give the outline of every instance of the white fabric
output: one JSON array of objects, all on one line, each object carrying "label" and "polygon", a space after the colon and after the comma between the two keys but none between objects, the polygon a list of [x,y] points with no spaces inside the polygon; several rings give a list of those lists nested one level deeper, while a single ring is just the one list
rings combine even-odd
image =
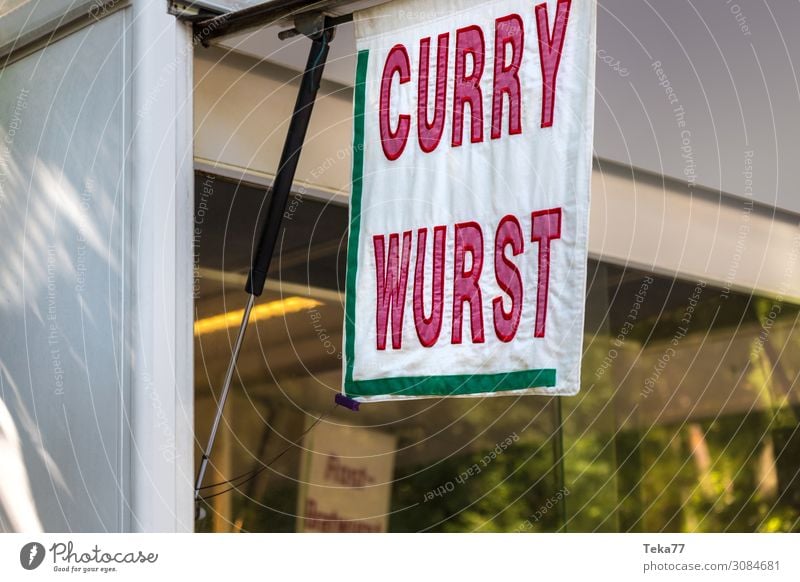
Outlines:
[{"label": "white fabric", "polygon": [[[579,391],[584,313],[593,122],[596,2],[572,0],[558,74],[553,127],[541,128],[542,83],[534,1],[520,0],[427,2],[420,0],[398,0],[355,14],[357,49],[369,51],[366,88],[363,182],[357,278],[354,379],[501,373],[548,368],[557,369],[557,386],[513,391],[519,393],[572,395]],[[402,350],[392,350],[390,317],[385,351],[376,350],[376,270],[372,235],[387,234],[413,231],[404,317]],[[464,305],[463,343],[451,346],[454,223],[474,220],[483,226],[484,260],[481,282],[485,343],[472,344],[468,303]],[[524,50],[520,73],[522,92],[522,134],[508,135],[509,100],[504,99],[501,139],[491,139],[492,90],[495,19],[514,13],[521,15],[524,25]],[[474,24],[482,28],[486,49],[485,67],[481,82],[484,118],[484,140],[470,144],[469,107],[465,113],[463,145],[451,147],[456,29]],[[520,323],[515,337],[509,344],[499,341],[494,332],[492,298],[503,297],[507,309],[511,303],[497,284],[494,267],[494,237],[501,217],[513,213],[522,225],[524,252],[516,257],[505,251],[521,271],[525,295]],[[418,228],[428,227],[424,312],[430,313],[433,226],[446,224],[444,319],[437,344],[427,349],[421,346],[415,331],[413,307],[414,272]],[[433,114],[438,34],[450,32],[447,111],[442,139],[434,153],[423,154],[417,140],[417,85],[420,38],[430,37],[429,114]],[[400,86],[396,75],[392,86],[391,123],[396,128],[399,112],[411,114],[411,131],[403,154],[392,162],[382,152],[379,129],[379,102],[382,73],[389,49],[399,42],[406,46],[411,63],[411,81]],[[562,207],[561,239],[552,241],[550,284],[545,338],[534,338],[539,244],[531,241],[531,212]],[[556,0],[546,1],[551,32],[556,12]]]}]

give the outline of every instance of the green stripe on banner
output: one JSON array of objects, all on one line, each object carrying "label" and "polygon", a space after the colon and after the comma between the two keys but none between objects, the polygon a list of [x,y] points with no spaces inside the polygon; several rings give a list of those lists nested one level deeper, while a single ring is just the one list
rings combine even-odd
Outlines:
[{"label": "green stripe on banner", "polygon": [[354,106],[354,131],[352,185],[351,191],[346,282],[346,341],[345,350],[347,362],[345,376],[345,386],[349,386],[353,381],[356,303],[356,278],[361,216],[361,205],[363,185],[365,103],[367,67],[369,52],[361,49],[358,54]]},{"label": "green stripe on banner", "polygon": [[414,377],[404,377],[357,381],[351,381],[346,384],[346,393],[350,396],[448,396],[517,390],[539,387],[554,387],[556,383],[556,369],[551,369],[534,370],[495,374],[438,376]]},{"label": "green stripe on banner", "polygon": [[540,387],[545,388],[554,387],[556,383],[556,369],[545,369],[493,374],[410,377],[403,377],[355,381],[353,377],[355,349],[356,285],[362,206],[365,126],[366,81],[369,50],[358,51],[354,105],[354,128],[352,186],[350,205],[346,284],[346,336],[345,345],[346,363],[344,392],[351,396],[447,396],[506,391]]}]

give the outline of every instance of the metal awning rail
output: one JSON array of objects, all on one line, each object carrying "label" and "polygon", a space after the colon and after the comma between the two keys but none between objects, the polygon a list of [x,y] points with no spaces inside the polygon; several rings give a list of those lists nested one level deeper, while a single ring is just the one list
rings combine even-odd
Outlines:
[{"label": "metal awning rail", "polygon": [[189,4],[174,1],[171,8],[177,16],[193,23],[195,41],[207,46],[214,40],[252,29],[278,24],[284,24],[289,28],[280,35],[282,39],[301,34],[309,36],[308,31],[318,28],[317,22],[323,17],[327,18],[326,25],[334,29],[338,25],[352,20],[352,12],[339,15],[330,14],[342,1],[332,0],[319,0],[310,2],[306,0],[272,0],[252,6],[231,12],[219,12],[200,3]]}]

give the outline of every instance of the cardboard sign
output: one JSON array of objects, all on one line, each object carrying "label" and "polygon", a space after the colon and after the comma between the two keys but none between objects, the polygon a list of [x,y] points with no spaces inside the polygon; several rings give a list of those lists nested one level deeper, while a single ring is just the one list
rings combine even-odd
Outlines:
[{"label": "cardboard sign", "polygon": [[584,310],[593,125],[596,6],[591,0],[521,0],[424,2],[398,0],[355,14],[358,55],[355,101],[353,169],[346,297],[344,393],[357,400],[504,394],[574,395],[579,389]]},{"label": "cardboard sign", "polygon": [[300,471],[300,492],[298,498],[298,511],[297,532],[387,532],[396,445],[395,437],[377,431],[328,423],[323,423],[313,429],[305,439]]}]

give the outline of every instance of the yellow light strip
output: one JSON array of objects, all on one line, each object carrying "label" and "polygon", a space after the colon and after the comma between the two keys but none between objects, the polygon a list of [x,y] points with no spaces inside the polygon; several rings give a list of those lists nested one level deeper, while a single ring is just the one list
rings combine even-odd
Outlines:
[{"label": "yellow light strip", "polygon": [[[249,323],[260,321],[314,308],[323,304],[315,299],[299,297],[288,297],[288,298],[254,306],[250,312]],[[239,326],[245,311],[241,309],[197,320],[194,324],[194,335],[197,336]]]}]

